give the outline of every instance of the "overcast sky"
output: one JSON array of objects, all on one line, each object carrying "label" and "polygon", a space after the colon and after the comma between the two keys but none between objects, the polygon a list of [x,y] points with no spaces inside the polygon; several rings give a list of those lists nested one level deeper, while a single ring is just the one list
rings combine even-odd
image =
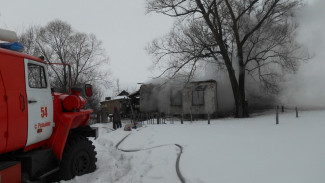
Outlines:
[{"label": "overcast sky", "polygon": [[[131,90],[138,88],[137,83],[148,81],[152,75],[148,68],[152,64],[150,57],[146,53],[144,49],[150,41],[168,32],[173,24],[173,19],[165,16],[152,13],[147,15],[145,13],[145,0],[40,0],[0,0],[0,27],[2,28],[15,30],[19,32],[31,25],[45,25],[50,21],[56,19],[60,19],[72,25],[77,31],[95,34],[99,40],[102,40],[107,54],[110,58],[110,68],[113,73],[113,78],[119,78],[123,89],[127,87]],[[310,3],[300,15],[300,30],[298,36],[300,41],[306,45],[315,56],[308,64],[303,64],[297,75],[291,77],[285,86],[285,90],[283,94],[285,102],[292,103],[305,104],[307,99],[312,103],[325,103],[325,66],[324,62],[325,34],[325,13],[324,9],[325,5],[325,0],[308,0]],[[320,97],[320,100],[314,96]]]},{"label": "overcast sky", "polygon": [[104,47],[110,59],[110,68],[113,73],[113,78],[119,78],[123,89],[127,87],[132,90],[138,87],[137,83],[148,81],[152,75],[148,68],[151,64],[151,60],[144,49],[149,42],[155,38],[167,33],[170,29],[173,23],[172,19],[162,15],[158,15],[153,13],[145,15],[145,0],[51,0],[0,0],[0,27],[6,29],[12,29],[19,32],[27,28],[31,25],[46,25],[50,20],[59,19],[65,21],[78,31],[88,33],[92,33],[96,35],[98,39],[103,41]]}]

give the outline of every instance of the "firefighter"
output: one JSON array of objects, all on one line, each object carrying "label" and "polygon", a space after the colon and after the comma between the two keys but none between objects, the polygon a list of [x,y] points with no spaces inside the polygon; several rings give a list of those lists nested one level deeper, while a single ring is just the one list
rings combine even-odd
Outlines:
[{"label": "firefighter", "polygon": [[122,127],[121,123],[121,119],[119,111],[118,112],[117,107],[114,107],[113,122],[113,128],[115,129],[120,128]]}]

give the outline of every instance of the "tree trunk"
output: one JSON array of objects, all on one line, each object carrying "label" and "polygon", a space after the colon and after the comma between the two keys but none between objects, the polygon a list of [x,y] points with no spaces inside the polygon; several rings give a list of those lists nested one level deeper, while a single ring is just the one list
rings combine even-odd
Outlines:
[{"label": "tree trunk", "polygon": [[226,64],[227,69],[230,81],[232,88],[234,98],[235,102],[236,111],[235,112],[235,116],[240,118],[243,117],[244,112],[244,107],[245,103],[242,101],[244,101],[242,98],[242,93],[237,81],[236,75],[232,65],[228,56],[229,55],[224,55],[223,57]]},{"label": "tree trunk", "polygon": [[[242,80],[240,86],[237,80],[234,69],[233,68],[231,60],[228,54],[227,44],[223,38],[222,26],[220,22],[220,18],[219,15],[216,16],[218,24],[219,27],[215,27],[211,20],[210,19],[209,13],[205,11],[205,9],[201,1],[200,0],[196,0],[196,2],[199,8],[202,12],[203,17],[211,30],[215,39],[218,44],[222,56],[227,69],[232,88],[233,93],[235,101],[236,109],[236,117],[244,117],[245,102],[245,98],[244,85],[245,77],[241,76],[241,73],[239,79],[241,79]],[[241,63],[243,63],[243,58],[242,49],[240,49],[238,55],[241,59]],[[245,70],[243,67],[243,71],[241,68],[240,71],[242,74],[242,70],[245,76]],[[237,42],[237,47],[240,48],[239,46],[240,42]],[[242,88],[239,87],[241,86]]]},{"label": "tree trunk", "polygon": [[245,93],[245,65],[243,59],[243,53],[241,48],[239,46],[238,51],[239,49],[238,54],[239,72],[239,92],[241,97],[241,101],[238,107],[239,107],[239,116],[237,117],[247,117],[249,116],[248,113],[246,98]]},{"label": "tree trunk", "polygon": [[245,92],[245,68],[243,66],[239,66],[239,92],[241,97],[241,101],[238,107],[239,107],[239,111],[238,115],[240,115],[237,117],[248,117],[247,106],[246,107]]}]

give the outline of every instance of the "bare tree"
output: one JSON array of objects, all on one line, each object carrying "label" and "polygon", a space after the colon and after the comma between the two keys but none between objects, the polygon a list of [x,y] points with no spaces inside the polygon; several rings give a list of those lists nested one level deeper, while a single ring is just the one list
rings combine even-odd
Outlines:
[{"label": "bare tree", "polygon": [[[158,41],[154,41],[150,47],[149,52],[155,56],[157,62],[167,61],[169,66],[162,74],[172,71],[172,76],[183,69],[188,69],[191,75],[199,61],[212,61],[216,62],[219,68],[225,68],[228,74],[232,88],[236,106],[236,116],[241,117],[247,116],[245,86],[245,79],[247,74],[260,81],[266,89],[273,92],[277,92],[277,81],[281,79],[282,73],[290,71],[296,71],[299,61],[308,59],[307,54],[303,54],[301,46],[295,42],[295,31],[297,27],[295,20],[295,11],[303,5],[301,0],[147,0],[147,8],[149,12],[158,12],[173,17],[177,17],[178,23],[172,32],[166,37]],[[238,68],[238,74],[235,73],[235,68]]]},{"label": "bare tree", "polygon": [[175,79],[175,78],[188,82],[192,79],[193,75],[195,72],[199,63],[206,62],[216,63],[218,67],[217,69],[224,70],[224,64],[222,60],[218,54],[220,53],[215,42],[213,40],[207,26],[201,21],[196,21],[188,20],[186,25],[181,24],[175,24],[175,25],[169,34],[159,39],[154,40],[147,48],[148,53],[154,56],[155,58],[153,66],[158,67],[163,71],[158,77],[165,76],[169,79]]},{"label": "bare tree", "polygon": [[114,91],[113,91],[115,96],[119,94],[121,92],[121,88],[119,79],[117,78],[114,82]]},{"label": "bare tree", "polygon": [[[67,92],[68,76],[68,68],[64,66],[52,65],[50,64],[53,63],[69,64],[71,67],[71,78],[72,86],[77,87],[82,87],[85,83],[100,84],[106,86],[110,84],[108,77],[109,72],[103,68],[108,64],[108,58],[105,54],[104,50],[102,47],[102,42],[97,39],[95,35],[82,33],[76,31],[68,24],[60,20],[55,20],[50,22],[45,27],[37,26],[33,26],[26,30],[20,37],[20,41],[25,47],[25,52],[37,56],[44,56],[45,61],[49,63],[49,73],[52,87],[61,89],[61,91]],[[99,91],[98,91],[98,98],[100,93]]]}]

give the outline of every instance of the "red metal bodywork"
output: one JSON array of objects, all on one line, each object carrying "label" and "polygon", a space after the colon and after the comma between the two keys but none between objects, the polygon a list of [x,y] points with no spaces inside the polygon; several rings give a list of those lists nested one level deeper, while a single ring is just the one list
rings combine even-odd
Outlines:
[{"label": "red metal bodywork", "polygon": [[[32,59],[31,56],[2,49],[0,49],[0,116],[0,152],[1,154],[19,149],[25,146],[27,138],[27,134],[28,112],[26,100],[25,72],[24,67],[24,58]],[[41,60],[33,57],[33,61],[34,60],[42,62]],[[26,104],[23,106],[24,102]]]},{"label": "red metal bodywork", "polygon": [[[54,93],[53,95],[54,99],[53,103],[54,107],[54,117],[55,125],[52,136],[51,137],[46,145],[47,148],[51,148],[53,150],[54,154],[57,158],[62,159],[62,156],[66,141],[68,136],[71,129],[79,127],[86,126],[90,117],[90,114],[94,111],[90,110],[81,110],[78,112],[67,112],[63,111],[63,107],[62,107],[64,99],[69,96],[68,94]],[[85,100],[80,100],[83,101]]]},{"label": "red metal bodywork", "polygon": [[[78,110],[78,112],[69,112],[63,111],[63,100],[70,95],[67,94],[55,93],[52,94],[53,98],[53,110],[55,127],[51,136],[50,139],[25,147],[27,141],[28,125],[28,110],[26,90],[24,60],[25,58],[46,64],[43,60],[29,55],[3,49],[0,48],[0,154],[2,154],[20,149],[24,149],[25,152],[43,146],[52,149],[56,158],[62,159],[62,155],[69,132],[71,129],[87,125],[92,110]],[[85,102],[81,97],[81,106],[84,106]]]},{"label": "red metal bodywork", "polygon": [[3,183],[21,183],[21,163],[17,163],[14,165],[12,165],[4,169],[0,170],[0,182]]}]

